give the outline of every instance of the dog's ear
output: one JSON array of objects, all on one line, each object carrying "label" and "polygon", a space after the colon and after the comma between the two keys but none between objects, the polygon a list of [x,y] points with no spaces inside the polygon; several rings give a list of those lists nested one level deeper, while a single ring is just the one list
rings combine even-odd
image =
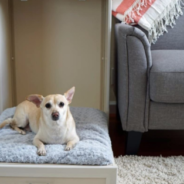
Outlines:
[{"label": "dog's ear", "polygon": [[44,98],[42,95],[34,94],[30,95],[27,97],[28,102],[29,101],[32,102],[38,107],[40,107],[40,105]]},{"label": "dog's ear", "polygon": [[75,87],[73,87],[70,89],[65,93],[64,94],[64,95],[68,101],[69,103],[69,105],[72,101],[75,91]]}]

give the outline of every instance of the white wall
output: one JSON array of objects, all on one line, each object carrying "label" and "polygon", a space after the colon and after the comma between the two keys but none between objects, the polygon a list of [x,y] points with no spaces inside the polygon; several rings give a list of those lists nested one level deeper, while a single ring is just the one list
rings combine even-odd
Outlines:
[{"label": "white wall", "polygon": [[10,33],[10,25],[9,6],[9,1],[7,0],[0,0],[0,113],[6,108],[11,107],[12,105],[12,96],[11,77],[11,56]]}]

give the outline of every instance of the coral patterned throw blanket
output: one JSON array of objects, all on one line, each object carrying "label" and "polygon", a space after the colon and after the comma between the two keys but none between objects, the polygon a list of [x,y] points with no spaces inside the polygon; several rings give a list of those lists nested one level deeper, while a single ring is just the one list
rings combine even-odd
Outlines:
[{"label": "coral patterned throw blanket", "polygon": [[165,32],[167,32],[167,30],[166,26],[170,26],[173,27],[175,23],[175,21],[179,16],[184,14],[183,13],[182,8],[184,4],[184,0],[112,0],[112,14],[121,21],[131,25],[134,24],[138,24],[143,28],[147,30],[149,34],[148,33],[149,40],[151,43],[155,43],[160,35],[161,35]]}]

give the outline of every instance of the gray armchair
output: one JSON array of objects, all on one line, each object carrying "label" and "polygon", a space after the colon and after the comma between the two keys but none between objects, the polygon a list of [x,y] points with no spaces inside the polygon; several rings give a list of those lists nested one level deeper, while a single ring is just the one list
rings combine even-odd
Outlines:
[{"label": "gray armchair", "polygon": [[176,22],[174,28],[168,28],[168,32],[160,37],[156,43],[150,46],[146,34],[146,32],[139,28],[120,23],[116,25],[117,60],[117,98],[119,113],[123,129],[123,130],[128,131],[127,154],[133,154],[137,152],[141,139],[141,133],[152,129],[179,130],[184,129],[184,16],[181,16]]}]

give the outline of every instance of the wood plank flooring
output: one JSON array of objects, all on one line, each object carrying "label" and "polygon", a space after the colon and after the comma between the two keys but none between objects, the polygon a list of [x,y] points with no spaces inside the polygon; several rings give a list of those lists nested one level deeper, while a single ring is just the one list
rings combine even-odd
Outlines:
[{"label": "wood plank flooring", "polygon": [[[149,156],[161,156],[159,155],[166,156],[174,156],[183,155],[184,157],[184,130],[179,130],[175,131],[169,130],[151,130],[145,133],[144,132],[142,139],[138,155]],[[113,153],[114,151],[114,156],[117,157],[121,155],[125,155],[125,154],[126,132],[122,130],[121,123],[116,116],[115,110],[115,106],[110,108],[109,130],[109,131],[112,143]]]}]

